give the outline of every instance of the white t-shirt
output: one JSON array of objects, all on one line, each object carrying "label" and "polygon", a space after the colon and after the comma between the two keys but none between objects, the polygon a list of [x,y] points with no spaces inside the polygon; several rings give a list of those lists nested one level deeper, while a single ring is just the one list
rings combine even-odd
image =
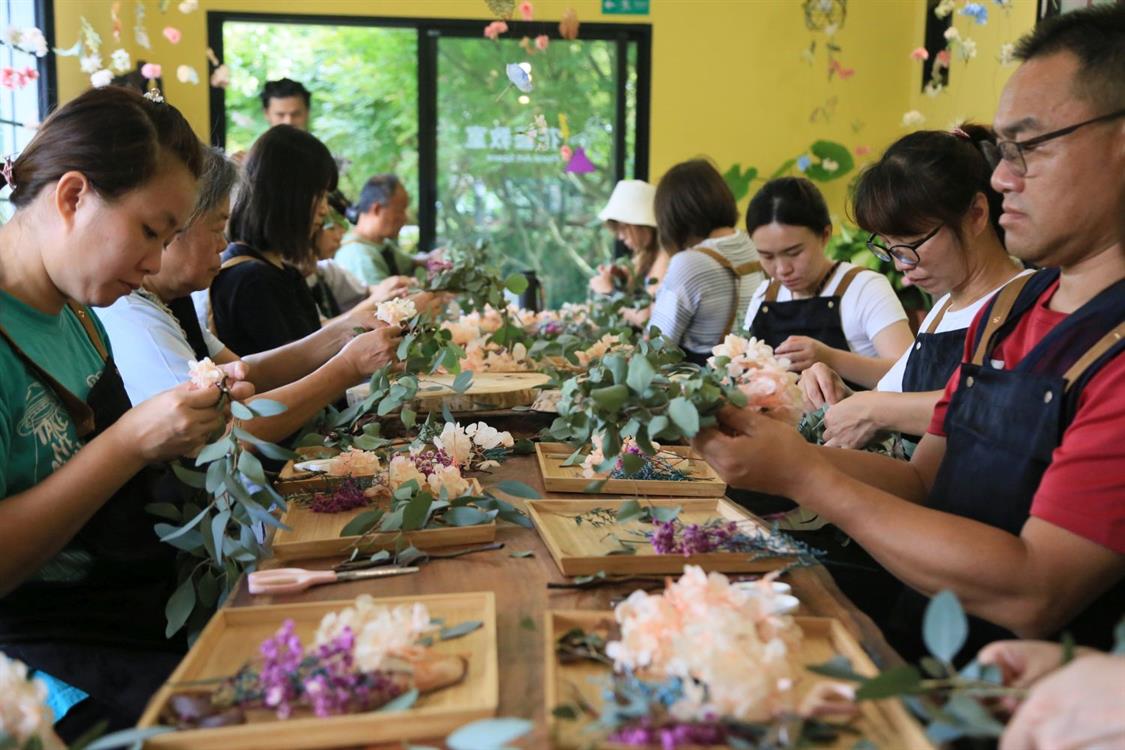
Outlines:
[{"label": "white t-shirt", "polygon": [[[866,357],[879,357],[873,342],[875,336],[889,326],[907,318],[901,303],[890,283],[882,273],[865,271],[858,274],[853,280],[840,301],[840,313],[842,328],[851,351]],[[750,302],[745,320],[745,328],[749,329],[764,299],[770,280],[766,279],[755,291]],[[839,264],[822,291],[820,296],[833,296],[842,276],[855,265],[845,262]],[[789,289],[781,284],[777,297],[778,302],[792,301],[793,297]]]},{"label": "white t-shirt", "polygon": [[[170,310],[152,294],[143,290],[139,290],[117,300],[109,307],[93,309],[109,335],[115,361],[132,404],[136,405],[159,393],[179,385],[189,379],[189,364],[195,360],[195,355],[181,326]],[[227,347],[205,328],[201,331],[209,353],[212,358]]]},{"label": "white t-shirt", "polygon": [[[940,333],[968,328],[979,311],[1005,284],[994,289],[960,310],[947,310],[932,333]],[[902,383],[908,358],[915,347],[910,346],[876,385],[876,390],[884,392],[902,392]],[[947,294],[936,301],[918,329],[922,332],[927,332],[934,318],[944,306],[951,295]],[[1013,279],[1033,272],[1029,270],[1025,270]]]}]

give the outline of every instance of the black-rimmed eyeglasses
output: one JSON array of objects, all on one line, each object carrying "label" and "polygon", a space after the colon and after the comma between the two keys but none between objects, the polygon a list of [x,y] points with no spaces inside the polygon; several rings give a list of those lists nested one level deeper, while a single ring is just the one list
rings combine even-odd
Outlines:
[{"label": "black-rimmed eyeglasses", "polygon": [[873,233],[867,238],[866,245],[876,257],[885,262],[897,261],[905,267],[915,267],[920,260],[917,249],[935,236],[944,224],[939,224],[923,238],[915,242],[889,245],[883,237]]},{"label": "black-rimmed eyeglasses", "polygon": [[994,144],[987,141],[980,143],[981,151],[994,170],[1003,160],[1017,176],[1026,176],[1027,170],[1024,152],[1046,142],[1069,134],[1085,126],[1114,119],[1125,115],[1125,108],[1114,112],[1097,117],[1051,132],[1021,141],[1009,140],[999,140]]}]

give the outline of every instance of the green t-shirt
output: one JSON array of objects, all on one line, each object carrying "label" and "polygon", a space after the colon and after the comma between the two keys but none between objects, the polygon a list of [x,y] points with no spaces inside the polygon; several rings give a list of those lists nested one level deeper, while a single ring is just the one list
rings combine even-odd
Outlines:
[{"label": "green t-shirt", "polygon": [[[37,484],[67,461],[83,444],[65,407],[49,388],[34,376],[5,340],[0,339],[0,498],[21,492]],[[75,313],[67,306],[57,315],[42,313],[0,290],[0,325],[27,355],[76,396],[84,400],[103,372],[105,364]],[[92,312],[91,317],[108,348],[109,338]]]},{"label": "green t-shirt", "polygon": [[[388,240],[381,246],[363,239],[354,233],[349,233],[344,238],[341,246],[334,258],[337,263],[368,285],[374,285],[393,275],[412,275],[414,263],[413,258],[400,250],[395,242]],[[389,247],[396,267],[392,269],[388,265],[382,253],[382,247]]]}]

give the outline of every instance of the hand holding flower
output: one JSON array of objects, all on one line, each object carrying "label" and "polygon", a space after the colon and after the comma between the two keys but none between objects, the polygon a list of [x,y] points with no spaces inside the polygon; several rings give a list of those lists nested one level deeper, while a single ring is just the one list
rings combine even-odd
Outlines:
[{"label": "hand holding flower", "polygon": [[861,449],[868,445],[877,435],[881,427],[875,416],[878,410],[874,408],[880,394],[868,391],[854,394],[832,405],[825,414],[824,444],[831,447]]},{"label": "hand holding flower", "polygon": [[827,362],[828,358],[829,347],[814,339],[804,336],[790,336],[777,347],[774,353],[780,357],[785,357],[789,360],[791,372],[802,372],[818,362]]},{"label": "hand holding flower", "polygon": [[727,484],[737,488],[757,490],[782,495],[791,495],[790,487],[805,471],[807,462],[819,460],[814,447],[808,444],[794,428],[779,421],[751,410],[726,406],[716,414],[721,427],[703,429],[691,443]]},{"label": "hand holding flower", "polygon": [[813,412],[825,405],[832,405],[847,398],[853,393],[834,369],[819,361],[801,373],[799,384],[805,400],[806,409]]}]

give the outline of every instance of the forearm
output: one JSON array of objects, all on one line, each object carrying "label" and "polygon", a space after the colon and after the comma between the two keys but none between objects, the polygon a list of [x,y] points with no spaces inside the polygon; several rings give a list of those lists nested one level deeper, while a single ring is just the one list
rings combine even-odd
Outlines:
[{"label": "forearm", "polygon": [[144,466],[144,462],[132,448],[129,436],[115,424],[82,448],[61,467],[32,488],[4,498],[0,503],[0,543],[5,551],[0,557],[0,596],[10,592],[49,561],[72,539],[95,512],[136,473]]},{"label": "forearm", "polygon": [[255,419],[244,423],[243,427],[256,436],[271,442],[278,442],[293,434],[317,414],[320,410],[340,397],[349,387],[358,383],[361,378],[355,373],[354,368],[341,357],[335,357],[313,372],[291,383],[261,394],[260,397],[277,401],[287,406],[285,411],[275,416]]},{"label": "forearm", "polygon": [[824,362],[837,372],[846,380],[863,386],[870,389],[875,387],[878,382],[894,364],[896,359],[863,356],[850,351],[828,348]]},{"label": "forearm", "polygon": [[1035,575],[1032,555],[1021,538],[991,526],[906,501],[832,467],[809,472],[805,480],[791,495],[797,502],[835,524],[902,582],[929,597],[946,588],[957,594],[966,611],[1007,628],[1024,637],[1047,635],[1030,628],[1042,603],[1044,576]]},{"label": "forearm", "polygon": [[873,409],[872,416],[882,429],[914,435],[923,435],[928,430],[935,406],[942,395],[942,391],[902,393],[897,392],[871,393]]},{"label": "forearm", "polygon": [[866,451],[820,446],[810,446],[816,453],[819,459],[830,465],[835,471],[901,499],[918,504],[924,503],[930,492],[926,480],[910,462],[896,459],[886,455]]},{"label": "forearm", "polygon": [[342,322],[331,325],[327,325],[303,338],[279,347],[243,358],[250,366],[250,375],[256,391],[260,393],[273,390],[294,382],[308,375],[325,363],[339,351],[349,338],[347,328]]}]

